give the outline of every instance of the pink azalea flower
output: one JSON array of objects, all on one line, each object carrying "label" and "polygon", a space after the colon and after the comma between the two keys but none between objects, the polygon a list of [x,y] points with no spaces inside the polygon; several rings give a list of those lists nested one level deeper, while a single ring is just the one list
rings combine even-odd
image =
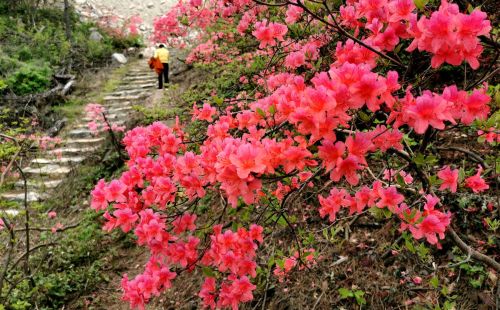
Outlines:
[{"label": "pink azalea flower", "polygon": [[475,175],[465,179],[465,186],[469,187],[475,193],[483,192],[484,191],[488,189],[489,189],[489,185],[486,182],[481,176],[482,168],[483,167],[479,166],[476,174]]},{"label": "pink azalea flower", "polygon": [[457,190],[459,174],[459,170],[457,169],[451,170],[450,166],[445,166],[444,168],[437,173],[439,179],[443,181],[439,189],[440,190],[442,191],[448,188],[454,194]]}]

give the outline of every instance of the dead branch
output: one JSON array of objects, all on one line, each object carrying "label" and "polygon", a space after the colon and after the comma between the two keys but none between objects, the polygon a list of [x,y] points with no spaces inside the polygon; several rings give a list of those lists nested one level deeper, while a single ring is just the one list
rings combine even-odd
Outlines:
[{"label": "dead branch", "polygon": [[47,91],[41,93],[35,94],[31,94],[23,96],[11,95],[7,95],[2,99],[6,101],[16,105],[24,105],[33,104],[37,107],[41,106],[43,102],[47,102],[64,96],[69,93],[69,92],[74,85],[75,81],[76,80],[72,79],[63,84],[58,83],[58,85]]},{"label": "dead branch", "polygon": [[500,273],[500,263],[499,263],[492,258],[481,253],[474,249],[468,245],[462,240],[451,226],[447,229],[453,240],[461,250],[468,254],[471,257],[476,260],[484,263],[494,269],[498,273]]}]

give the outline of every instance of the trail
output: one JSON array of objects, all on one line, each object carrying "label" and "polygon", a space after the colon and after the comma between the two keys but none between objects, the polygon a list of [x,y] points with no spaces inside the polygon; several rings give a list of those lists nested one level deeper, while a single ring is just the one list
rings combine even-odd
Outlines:
[{"label": "trail", "polygon": [[[79,165],[103,147],[106,141],[105,135],[96,136],[88,129],[87,124],[91,119],[85,117],[72,124],[68,124],[66,129],[62,133],[60,137],[62,141],[61,145],[56,149],[41,151],[36,158],[32,159],[28,166],[22,169],[27,178],[27,201],[31,203],[45,200],[64,182]],[[129,128],[131,124],[130,120],[134,118],[134,112],[132,106],[138,104],[143,104],[152,93],[151,89],[156,88],[156,75],[145,65],[144,60],[134,62],[128,66],[131,68],[115,90],[104,95],[103,102],[109,121],[118,125]],[[19,178],[13,190],[1,194],[0,198],[9,201],[23,202],[25,197],[24,180]],[[15,215],[20,211],[10,208],[9,213]]]}]

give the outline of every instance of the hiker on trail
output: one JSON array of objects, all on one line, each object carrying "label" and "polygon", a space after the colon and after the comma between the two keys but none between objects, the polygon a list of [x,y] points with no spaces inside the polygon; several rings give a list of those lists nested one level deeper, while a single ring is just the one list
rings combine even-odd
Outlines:
[{"label": "hiker on trail", "polygon": [[163,65],[163,71],[158,74],[159,88],[160,89],[164,88],[163,87],[163,78],[168,85],[169,81],[169,76],[168,78],[169,70],[169,52],[165,45],[164,44],[160,44],[158,49],[156,49],[154,54],[154,58],[158,58]]}]

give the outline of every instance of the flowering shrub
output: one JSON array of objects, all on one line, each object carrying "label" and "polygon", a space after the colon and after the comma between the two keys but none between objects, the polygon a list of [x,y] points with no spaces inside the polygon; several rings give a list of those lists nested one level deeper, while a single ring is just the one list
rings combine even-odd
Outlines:
[{"label": "flowering shrub", "polygon": [[[308,188],[327,186],[330,191],[326,196],[313,190],[314,198],[306,202],[315,206],[318,216],[335,223],[342,214],[362,214],[367,209],[383,212],[398,219],[400,231],[407,231],[417,240],[423,240],[439,248],[451,226],[453,215],[444,199],[446,192],[469,191],[476,193],[488,190],[491,175],[480,166],[465,179],[458,171],[466,171],[443,158],[438,165],[428,147],[438,135],[445,135],[455,126],[468,126],[488,120],[491,111],[488,87],[480,77],[468,91],[456,85],[430,85],[410,77],[408,72],[424,66],[452,68],[466,62],[473,70],[478,69],[483,48],[479,38],[488,35],[491,27],[486,15],[477,8],[466,14],[457,5],[442,1],[439,7],[419,11],[411,0],[350,1],[337,7],[293,1],[271,6],[248,0],[232,1],[199,1],[181,2],[155,22],[155,37],[158,41],[175,40],[190,36],[190,29],[196,29],[199,42],[188,57],[188,62],[209,63],[244,62],[250,69],[258,61],[267,61],[265,68],[248,76],[237,76],[242,85],[253,84],[254,91],[242,91],[234,98],[220,98],[214,93],[211,101],[193,104],[192,121],[205,127],[198,142],[178,124],[172,128],[158,122],[128,131],[123,141],[129,157],[126,171],[118,178],[109,182],[101,180],[92,192],[91,208],[105,211],[105,230],[120,229],[134,234],[138,244],[149,249],[151,256],[144,273],[131,280],[123,278],[124,299],[133,307],[143,308],[145,303],[171,286],[171,281],[180,273],[197,269],[208,270],[198,295],[206,308],[237,307],[251,300],[256,286],[251,282],[256,276],[258,245],[265,245],[263,234],[275,226],[262,218],[271,214],[294,234],[295,226],[290,223],[290,197],[300,198]],[[275,267],[274,275],[281,281],[296,265],[312,267],[317,249],[304,250],[297,237],[294,254]],[[234,219],[223,227],[227,206],[235,211],[248,210],[254,215],[247,221]],[[224,207],[212,222],[206,218],[207,201],[212,201],[219,199]],[[387,159],[381,170],[381,157]]]}]

